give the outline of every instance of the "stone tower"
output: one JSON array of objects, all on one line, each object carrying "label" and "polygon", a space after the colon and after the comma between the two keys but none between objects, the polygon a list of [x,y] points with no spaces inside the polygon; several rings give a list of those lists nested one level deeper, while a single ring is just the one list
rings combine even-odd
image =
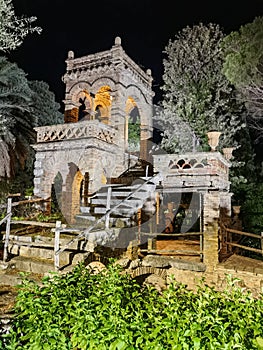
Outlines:
[{"label": "stone tower", "polygon": [[152,79],[150,70],[144,71],[126,54],[121,45],[121,39],[117,37],[112,49],[78,58],[74,58],[74,54],[71,50],[66,61],[67,67],[63,80],[66,86],[65,99],[65,124],[40,127],[35,128],[37,132],[37,143],[33,146],[36,151],[36,157],[34,175],[34,194],[39,197],[50,198],[55,193],[62,208],[62,212],[69,222],[74,220],[74,216],[79,212],[81,202],[85,204],[87,197],[96,191],[103,185],[118,177],[130,167],[139,158],[149,161],[149,148],[152,136],[152,99],[154,94],[151,89]]},{"label": "stone tower", "polygon": [[76,122],[83,119],[92,120],[98,119],[101,122],[113,126],[117,129],[121,147],[126,151],[129,149],[129,129],[131,116],[136,117],[139,125],[138,133],[140,137],[140,158],[147,160],[148,154],[147,140],[152,139],[152,99],[154,94],[152,90],[152,77],[149,69],[145,72],[127,55],[121,45],[121,39],[116,37],[114,46],[109,50],[74,59],[74,53],[70,50],[66,61],[67,69],[62,81],[66,84],[65,105],[65,123]]}]

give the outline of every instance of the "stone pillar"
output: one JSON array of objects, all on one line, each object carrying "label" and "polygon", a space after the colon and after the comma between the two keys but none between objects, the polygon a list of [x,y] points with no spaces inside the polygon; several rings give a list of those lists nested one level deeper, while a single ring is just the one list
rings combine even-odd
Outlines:
[{"label": "stone pillar", "polygon": [[152,163],[152,158],[150,158],[150,154],[149,153],[152,142],[151,135],[152,137],[152,134],[148,126],[144,125],[141,125],[141,130],[140,149],[140,158],[150,163]]},{"label": "stone pillar", "polygon": [[144,103],[141,107],[140,112],[141,124],[140,145],[140,158],[143,159],[152,164],[152,158],[150,158],[150,152],[149,152],[152,146],[153,127],[152,122],[152,113],[153,115],[152,106],[152,100],[150,104]]},{"label": "stone pillar", "polygon": [[207,272],[213,272],[214,269],[219,261],[219,219],[220,199],[220,195],[218,191],[211,191],[203,194],[203,218],[204,222],[203,243],[203,257]]},{"label": "stone pillar", "polygon": [[123,106],[123,98],[121,92],[117,93],[113,97],[113,102],[111,108],[111,125],[113,125],[118,131],[119,144],[122,149],[125,150],[126,146],[126,140],[125,136],[126,132],[125,127],[126,129],[126,114],[125,109]]},{"label": "stone pillar", "polygon": [[230,218],[231,216],[231,198],[233,194],[234,193],[226,192],[220,192],[220,208],[222,213],[226,216]]},{"label": "stone pillar", "polygon": [[78,111],[79,111],[78,107],[77,107],[71,103],[65,103],[64,121],[66,123],[77,122],[78,120]]}]

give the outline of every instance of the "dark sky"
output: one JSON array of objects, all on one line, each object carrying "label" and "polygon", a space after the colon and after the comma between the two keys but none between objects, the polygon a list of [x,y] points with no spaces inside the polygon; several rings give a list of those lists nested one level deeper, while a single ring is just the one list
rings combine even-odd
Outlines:
[{"label": "dark sky", "polygon": [[227,35],[231,30],[236,30],[242,25],[253,21],[254,17],[263,15],[263,0],[183,0],[179,1],[175,0],[135,0],[131,1],[123,0],[75,0],[71,1],[65,0],[13,0],[17,16],[23,14],[28,16],[33,15],[38,17],[37,24],[44,29],[41,35],[33,34],[28,36],[20,47],[10,54],[10,58],[18,64],[28,75],[29,79],[43,80],[49,84],[51,90],[55,93],[57,101],[61,102],[64,97],[64,85],[61,78],[65,71],[65,61],[68,50],[73,50],[76,57],[109,49],[114,43],[114,38],[119,35],[122,39],[122,45],[127,54],[137,63],[146,69],[151,68],[154,79],[153,88],[159,97],[159,87],[162,83],[162,61],[164,57],[163,51],[170,38],[183,28],[201,22],[205,24],[210,22],[219,24]]}]

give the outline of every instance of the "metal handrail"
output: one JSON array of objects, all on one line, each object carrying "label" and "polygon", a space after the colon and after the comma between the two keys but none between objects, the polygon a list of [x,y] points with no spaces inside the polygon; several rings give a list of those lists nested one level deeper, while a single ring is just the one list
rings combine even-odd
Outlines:
[{"label": "metal handrail", "polygon": [[[80,232],[80,234],[75,237],[71,240],[63,247],[59,249],[55,252],[55,255],[58,255],[68,248],[70,245],[84,237],[87,238],[88,234],[90,233],[92,229],[96,228],[97,225],[106,220],[108,216],[120,206],[127,200],[142,189],[145,186],[149,183],[153,181],[153,179],[157,181],[160,177],[160,182],[161,178],[160,174],[157,174],[148,179],[148,180],[138,187],[125,198],[123,199],[113,207],[107,210],[105,214],[99,219],[98,219],[96,223],[89,228],[85,229],[85,230]],[[63,233],[63,229],[56,229]]]}]

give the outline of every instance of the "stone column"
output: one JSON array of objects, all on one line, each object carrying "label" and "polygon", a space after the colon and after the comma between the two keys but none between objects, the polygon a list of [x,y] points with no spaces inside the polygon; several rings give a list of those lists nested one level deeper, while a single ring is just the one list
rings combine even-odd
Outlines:
[{"label": "stone column", "polygon": [[125,107],[124,109],[125,104],[123,104],[123,98],[121,92],[117,92],[113,97],[113,100],[111,108],[111,125],[112,125],[118,129],[118,132],[119,144],[122,149],[125,150],[126,144],[125,136],[126,118]]},{"label": "stone column", "polygon": [[204,222],[203,243],[203,257],[207,272],[212,272],[216,266],[219,260],[219,255],[218,251],[219,247],[219,217],[220,199],[220,195],[218,191],[211,191],[203,194],[203,218]]},{"label": "stone column", "polygon": [[64,102],[65,103],[64,120],[65,123],[77,122],[78,120],[78,111],[79,109],[75,105],[70,102],[72,101],[68,102],[66,99]]},{"label": "stone column", "polygon": [[220,206],[221,212],[223,212],[225,216],[229,217],[230,219],[231,215],[231,198],[233,194],[234,193],[226,192],[220,192]]}]

